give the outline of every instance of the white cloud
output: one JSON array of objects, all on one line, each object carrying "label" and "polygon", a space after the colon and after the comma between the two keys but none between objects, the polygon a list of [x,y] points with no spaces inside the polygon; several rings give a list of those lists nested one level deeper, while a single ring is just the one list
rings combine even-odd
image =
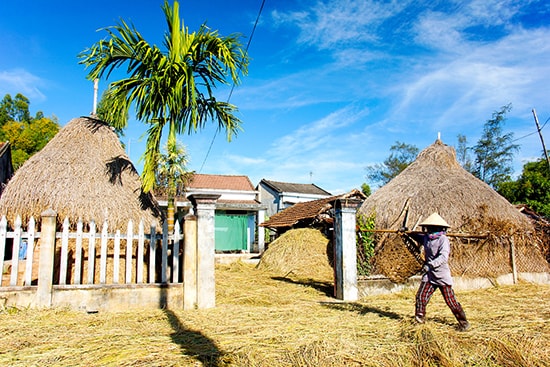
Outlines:
[{"label": "white cloud", "polygon": [[[403,120],[408,116],[415,116],[421,120],[434,121],[434,124],[443,126],[479,122],[479,116],[489,117],[491,112],[508,103],[513,103],[514,109],[523,110],[536,103],[546,103],[542,92],[550,82],[550,65],[540,61],[550,59],[550,47],[546,41],[550,38],[550,30],[527,31],[521,30],[496,42],[476,45],[478,47],[468,47],[469,51],[453,57],[446,57],[439,55],[424,58],[424,66],[411,71],[404,71],[408,78],[402,83],[391,87],[399,101],[388,119],[395,120]],[[540,90],[541,94],[532,94],[532,90]]]},{"label": "white cloud", "polygon": [[512,17],[520,10],[520,5],[525,5],[525,1],[509,0],[472,0],[466,7],[467,14],[473,19],[470,23],[478,23],[486,25],[496,25],[507,24]]},{"label": "white cloud", "polygon": [[46,100],[46,96],[41,92],[40,88],[44,86],[45,84],[44,80],[37,76],[23,69],[15,69],[9,70],[0,71],[0,95],[3,96],[6,94],[12,94],[12,97],[19,92],[34,102],[41,102]]},{"label": "white cloud", "polygon": [[324,149],[334,143],[338,135],[338,131],[356,122],[365,115],[369,111],[363,110],[357,110],[353,107],[346,107],[331,113],[321,119],[309,124],[305,124],[293,131],[288,132],[287,134],[275,140],[271,149],[266,153],[270,157],[277,157],[285,159],[306,153],[310,154],[315,150]]},{"label": "white cloud", "polygon": [[393,15],[399,12],[407,6],[408,1],[392,1],[387,3],[371,0],[363,1],[340,0],[336,1],[319,1],[311,5],[307,10],[285,13],[273,12],[272,16],[277,24],[289,24],[297,26],[300,30],[298,38],[299,43],[314,45],[320,49],[340,48],[344,45],[375,41],[379,39],[377,27]]}]

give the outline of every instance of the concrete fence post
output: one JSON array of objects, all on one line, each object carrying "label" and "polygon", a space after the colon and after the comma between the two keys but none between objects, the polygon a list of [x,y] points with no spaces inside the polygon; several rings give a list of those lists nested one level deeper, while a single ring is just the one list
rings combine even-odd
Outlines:
[{"label": "concrete fence post", "polygon": [[184,219],[184,238],[183,261],[183,292],[184,302],[183,306],[184,310],[193,309],[197,307],[197,217],[191,214],[187,214]]},{"label": "concrete fence post", "polygon": [[356,199],[337,199],[335,206],[334,237],[334,245],[335,287],[336,298],[347,301],[354,301],[358,299],[357,266],[356,231],[356,209],[360,205],[360,201]]},{"label": "concrete fence post", "polygon": [[265,220],[265,216],[266,210],[264,209],[260,209],[257,214],[257,228],[258,234],[257,232],[258,241],[257,245],[258,247],[257,249],[260,254],[264,253],[265,247],[265,228],[260,226]]},{"label": "concrete fence post", "polygon": [[37,292],[36,303],[38,307],[51,307],[52,300],[54,265],[56,225],[56,221],[57,213],[51,209],[48,209],[41,214],[41,229],[39,263]]},{"label": "concrete fence post", "polygon": [[197,308],[202,309],[211,308],[215,307],[215,212],[216,202],[220,195],[208,194],[193,194],[188,197],[192,203],[197,217],[197,278]]}]

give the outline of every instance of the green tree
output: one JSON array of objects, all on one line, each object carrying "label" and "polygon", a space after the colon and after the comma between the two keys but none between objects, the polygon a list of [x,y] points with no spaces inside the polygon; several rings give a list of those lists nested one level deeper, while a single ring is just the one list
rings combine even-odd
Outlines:
[{"label": "green tree", "polygon": [[239,72],[246,74],[249,59],[239,40],[240,35],[220,36],[217,31],[212,31],[203,23],[197,32],[190,33],[180,20],[178,2],[174,1],[172,8],[165,0],[163,7],[168,29],[164,36],[164,51],[154,45],[150,45],[135,28],[123,21],[118,25],[106,28],[108,39],[101,40],[82,52],[79,56],[82,64],[92,68],[87,77],[91,80],[104,77],[108,78],[112,71],[126,65],[129,77],[110,83],[105,93],[106,102],[112,109],[114,116],[115,128],[126,128],[125,118],[131,105],[135,106],[137,119],[149,125],[145,151],[143,155],[144,165],[142,176],[143,187],[146,192],[153,188],[160,155],[160,147],[163,130],[168,129],[168,145],[175,145],[177,134],[195,132],[204,127],[207,122],[211,120],[218,123],[218,128],[226,130],[228,141],[240,128],[240,121],[235,114],[237,107],[227,102],[218,101],[213,93],[218,84],[229,84],[228,79],[235,84],[239,83]]},{"label": "green tree", "polygon": [[538,213],[550,219],[550,172],[548,168],[548,163],[544,157],[536,161],[526,163],[523,167],[522,175],[515,181],[507,181],[499,185],[498,192],[513,204],[525,204]]},{"label": "green tree", "polygon": [[27,159],[40,150],[53,138],[60,128],[55,117],[51,118],[44,117],[42,112],[38,111],[35,118],[31,118],[29,110],[30,101],[23,95],[18,93],[13,100],[8,93],[0,103],[0,115],[3,120],[0,125],[0,141],[10,141],[12,156],[12,163],[15,169],[19,168]]},{"label": "green tree", "polygon": [[367,167],[367,176],[371,181],[380,183],[383,185],[387,183],[399,174],[415,160],[419,150],[416,146],[397,141],[395,144],[390,147],[390,156],[384,160],[383,164],[377,164]]},{"label": "green tree", "polygon": [[183,195],[184,189],[194,173],[187,171],[188,160],[186,151],[183,145],[176,142],[175,144],[167,143],[165,149],[167,153],[161,153],[159,159],[155,187],[160,194],[164,194],[168,197],[167,210],[167,220],[169,233],[173,233],[175,211],[174,198],[178,195]]},{"label": "green tree", "polygon": [[31,118],[29,108],[30,103],[29,99],[20,93],[18,93],[13,99],[10,94],[6,94],[0,103],[0,126],[9,121],[30,122]]},{"label": "green tree", "polygon": [[481,138],[473,148],[475,158],[474,159],[473,174],[480,179],[496,189],[500,183],[510,181],[513,170],[512,165],[514,154],[519,148],[519,145],[513,143],[513,133],[503,133],[503,126],[506,120],[506,115],[511,109],[511,104],[509,104],[494,112],[491,119],[485,123]]},{"label": "green tree", "polygon": [[367,197],[371,195],[372,192],[370,187],[367,183],[363,183],[361,186],[362,193]]}]

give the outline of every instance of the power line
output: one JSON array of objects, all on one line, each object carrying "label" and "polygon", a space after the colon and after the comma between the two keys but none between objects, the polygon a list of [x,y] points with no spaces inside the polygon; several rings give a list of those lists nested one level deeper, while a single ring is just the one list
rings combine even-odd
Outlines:
[{"label": "power line", "polygon": [[[530,133],[520,137],[513,140],[511,141],[514,142],[523,139],[530,136],[538,133],[540,131],[537,131]],[[539,130],[542,131],[542,130],[550,120],[550,117],[549,117],[540,128]]]},{"label": "power line", "polygon": [[[247,55],[248,55],[248,51],[253,37],[258,23],[265,4],[265,0],[262,0],[262,2],[256,19],[251,33],[245,49]],[[201,166],[199,170],[199,173],[201,173],[207,159],[209,155],[215,139],[217,135],[218,131],[219,130],[216,130],[210,144],[205,157]],[[229,103],[236,85],[237,84],[233,83],[228,97],[227,102]]]}]

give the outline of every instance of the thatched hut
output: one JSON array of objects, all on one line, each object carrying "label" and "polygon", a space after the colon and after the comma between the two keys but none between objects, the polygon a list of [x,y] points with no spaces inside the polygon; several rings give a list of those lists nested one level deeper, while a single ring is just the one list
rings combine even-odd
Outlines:
[{"label": "thatched hut", "polygon": [[[531,222],[503,197],[485,183],[478,179],[461,167],[457,161],[454,148],[444,144],[438,139],[435,143],[423,150],[414,162],[396,177],[365,200],[359,211],[363,215],[375,215],[376,230],[396,230],[402,227],[407,227],[412,230],[420,230],[417,223],[436,211],[451,225],[450,232],[457,236],[450,236],[452,249],[451,266],[454,276],[479,276],[492,277],[511,273],[511,249],[515,254],[514,263],[518,272],[548,272],[549,266],[541,254],[539,239]],[[406,237],[390,232],[376,234],[376,245],[373,263],[375,273],[383,274],[395,281],[401,281],[416,273],[420,268],[418,252]]]},{"label": "thatched hut", "polygon": [[34,155],[19,168],[6,187],[0,199],[0,215],[5,215],[11,224],[19,214],[24,224],[33,216],[39,222],[41,213],[50,208],[57,212],[58,226],[67,217],[73,226],[80,218],[85,224],[94,219],[99,227],[106,220],[110,230],[125,230],[130,219],[137,225],[142,219],[146,226],[152,224],[159,225],[161,214],[155,199],[142,191],[140,178],[135,168],[123,149],[115,132],[104,122],[88,117],[81,117],[72,120],[39,152]]}]

